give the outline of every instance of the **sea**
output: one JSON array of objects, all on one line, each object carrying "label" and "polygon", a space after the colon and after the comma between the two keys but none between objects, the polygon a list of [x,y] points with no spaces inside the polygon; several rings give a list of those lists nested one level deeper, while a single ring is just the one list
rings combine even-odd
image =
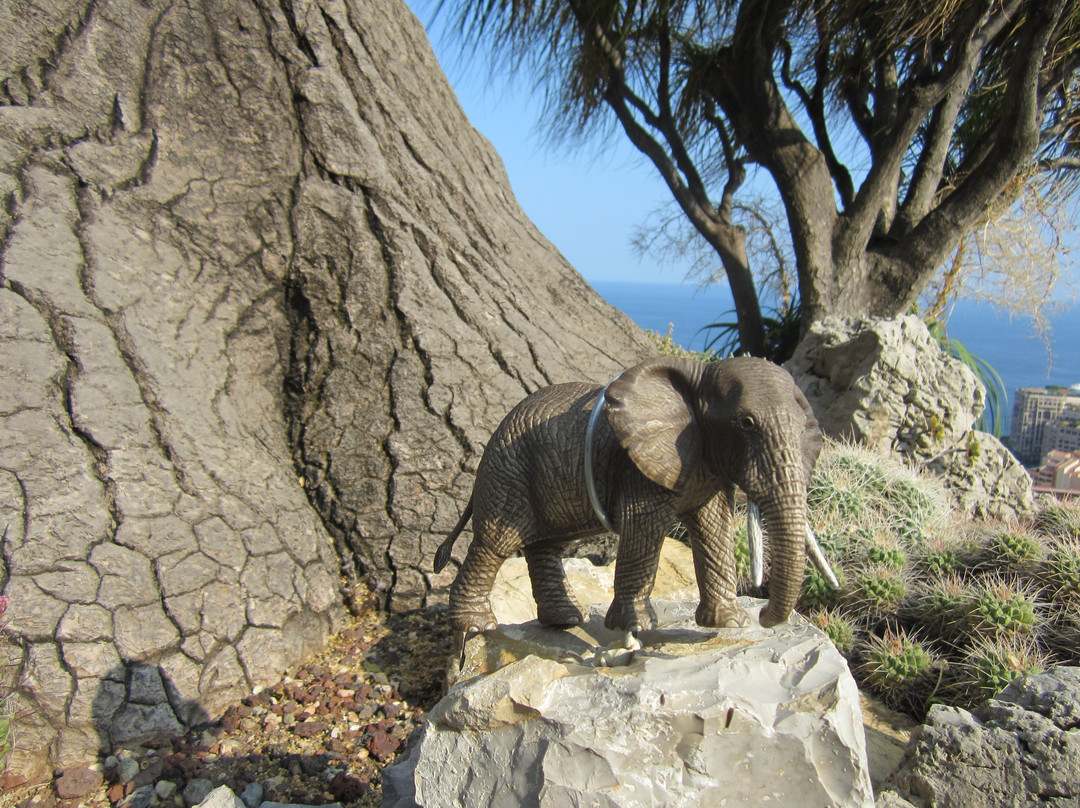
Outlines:
[{"label": "sea", "polygon": [[[951,339],[958,341],[971,353],[983,359],[999,373],[1010,397],[1005,414],[1007,435],[1015,391],[1021,387],[1071,386],[1080,384],[1080,305],[1067,305],[1048,316],[1050,327],[1045,339],[1036,332],[1030,318],[1010,315],[988,303],[961,300],[954,305],[946,320],[947,333]],[[716,285],[703,288],[693,284],[596,281],[591,284],[610,303],[624,312],[642,328],[665,334],[670,329],[675,342],[690,350],[703,350],[709,338],[708,324],[734,320],[733,303],[728,287]]]}]

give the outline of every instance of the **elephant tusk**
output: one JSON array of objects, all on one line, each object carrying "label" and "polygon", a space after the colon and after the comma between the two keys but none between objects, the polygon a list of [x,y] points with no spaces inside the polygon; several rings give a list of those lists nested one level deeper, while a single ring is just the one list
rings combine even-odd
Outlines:
[{"label": "elephant tusk", "polygon": [[747,500],[747,531],[749,550],[750,580],[754,587],[761,587],[763,580],[763,534],[761,514],[757,505],[754,502]]},{"label": "elephant tusk", "polygon": [[807,553],[814,565],[832,587],[839,589],[839,583],[820,546],[809,524],[806,525],[806,545]]}]

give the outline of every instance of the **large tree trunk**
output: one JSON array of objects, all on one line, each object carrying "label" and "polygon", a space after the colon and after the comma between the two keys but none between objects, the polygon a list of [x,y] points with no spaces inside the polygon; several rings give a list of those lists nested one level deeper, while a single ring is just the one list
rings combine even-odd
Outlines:
[{"label": "large tree trunk", "polygon": [[465,120],[416,20],[399,0],[94,1],[41,4],[11,0],[0,13],[0,177],[6,202],[0,219],[0,584],[11,602],[6,618],[20,732],[8,778],[36,777],[115,745],[145,742],[199,720],[321,645],[342,614],[341,569],[350,584],[370,579],[393,608],[418,607],[441,582],[427,573],[435,546],[463,507],[484,441],[503,413],[524,394],[546,383],[578,378],[600,381],[651,350],[628,320],[602,302],[533,227],[516,205],[497,156]]}]

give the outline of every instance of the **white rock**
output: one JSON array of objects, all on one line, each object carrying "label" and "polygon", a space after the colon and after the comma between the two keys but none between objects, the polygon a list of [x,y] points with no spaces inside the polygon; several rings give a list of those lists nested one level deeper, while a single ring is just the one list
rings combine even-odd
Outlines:
[{"label": "white rock", "polygon": [[197,808],[245,808],[244,804],[228,786],[222,785],[212,790],[197,804]]},{"label": "white rock", "polygon": [[[590,608],[586,625],[564,632],[531,624],[504,626],[468,641],[464,676],[431,712],[428,721],[406,759],[384,772],[384,806],[488,806],[492,805],[693,806],[705,805],[868,806],[873,804],[857,688],[843,659],[822,633],[797,616],[775,629],[703,629],[693,622],[696,599],[678,602],[654,600],[660,628],[640,634],[645,646],[625,668],[597,668],[585,663],[596,648],[620,638],[602,627],[606,606]],[[741,603],[754,615],[765,602],[745,599]]]}]

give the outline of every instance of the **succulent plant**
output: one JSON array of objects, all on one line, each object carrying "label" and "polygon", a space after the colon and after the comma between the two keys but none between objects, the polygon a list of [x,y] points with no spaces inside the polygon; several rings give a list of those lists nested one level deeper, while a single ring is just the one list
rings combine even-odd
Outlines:
[{"label": "succulent plant", "polygon": [[981,636],[999,636],[1024,635],[1032,633],[1039,623],[1038,605],[1027,587],[1016,580],[1011,580],[998,576],[989,576],[978,581],[967,615],[968,623],[973,632]]},{"label": "succulent plant", "polygon": [[966,617],[974,597],[971,585],[957,573],[947,573],[920,580],[915,587],[910,611],[915,620],[924,626],[930,636],[937,635],[947,639],[953,639],[963,634],[966,628]]},{"label": "succulent plant", "polygon": [[919,571],[930,576],[939,576],[961,571],[964,567],[963,560],[963,545],[951,537],[947,536],[931,537],[920,545],[915,555],[915,563]]},{"label": "succulent plant", "polygon": [[862,649],[862,663],[856,667],[856,673],[861,682],[891,707],[921,713],[932,692],[930,687],[931,673],[935,665],[935,658],[922,640],[900,628],[889,626],[881,636],[871,635]]},{"label": "succulent plant", "polygon": [[1073,603],[1080,602],[1080,539],[1069,539],[1052,546],[1040,563],[1037,577],[1043,582],[1054,601]]},{"label": "succulent plant", "polygon": [[979,550],[981,563],[990,568],[1004,568],[1012,571],[1030,567],[1038,562],[1046,553],[1045,543],[1038,535],[1028,531],[1017,530],[997,530],[988,534]]},{"label": "succulent plant", "polygon": [[835,566],[834,571],[840,584],[840,589],[833,587],[815,567],[809,566],[803,579],[802,592],[799,602],[799,610],[823,609],[835,605],[844,591],[846,577],[842,567]]},{"label": "succulent plant", "polygon": [[908,596],[908,580],[905,572],[880,563],[871,563],[852,572],[848,589],[845,595],[845,600],[857,614],[861,613],[872,620],[897,613]]},{"label": "succulent plant", "polygon": [[1051,664],[1050,656],[1039,649],[1038,645],[1030,639],[1014,639],[986,638],[977,642],[958,666],[959,678],[957,683],[961,698],[971,705],[998,693],[1013,680],[1024,674],[1040,673]]},{"label": "succulent plant", "polygon": [[1050,498],[1042,498],[1039,503],[1040,507],[1036,519],[1036,526],[1041,530],[1052,535],[1068,539],[1080,539],[1080,502],[1076,501],[1068,502],[1059,502]]},{"label": "succulent plant", "polygon": [[808,618],[811,623],[823,631],[844,656],[848,656],[852,653],[858,633],[856,625],[849,619],[841,613],[826,609],[810,612]]}]

